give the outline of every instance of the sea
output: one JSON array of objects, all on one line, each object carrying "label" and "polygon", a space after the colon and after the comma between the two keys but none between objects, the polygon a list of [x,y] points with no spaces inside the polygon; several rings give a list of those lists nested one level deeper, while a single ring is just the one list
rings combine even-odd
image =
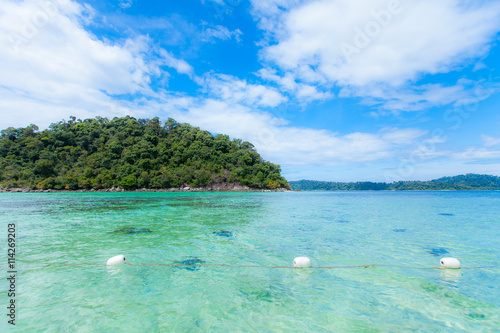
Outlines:
[{"label": "sea", "polygon": [[[0,331],[31,332],[500,332],[500,191],[447,191],[367,192],[299,192],[165,193],[0,193],[0,248],[2,253],[0,291]],[[458,258],[462,269],[440,269],[440,258]],[[122,254],[131,265],[106,266],[107,259]],[[295,257],[310,257],[311,268],[292,268]]]}]

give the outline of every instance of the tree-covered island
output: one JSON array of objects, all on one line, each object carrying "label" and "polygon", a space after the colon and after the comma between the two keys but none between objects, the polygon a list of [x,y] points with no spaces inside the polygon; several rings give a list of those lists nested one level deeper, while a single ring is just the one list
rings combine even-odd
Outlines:
[{"label": "tree-covered island", "polygon": [[290,189],[289,184],[281,175],[280,166],[263,160],[251,143],[236,139],[230,139],[227,135],[219,134],[215,136],[208,132],[184,123],[179,123],[170,118],[162,125],[158,117],[151,119],[137,119],[129,116],[110,120],[102,117],[92,119],[78,120],[74,117],[50,125],[48,129],[40,131],[36,125],[31,125],[25,128],[8,128],[1,131],[0,144],[0,188],[16,188],[70,190],[96,190],[116,188],[129,190],[138,189],[161,189],[191,187],[208,189],[237,188],[241,185],[254,189]]},{"label": "tree-covered island", "polygon": [[467,174],[450,177],[443,177],[438,179],[427,181],[397,181],[392,183],[378,182],[334,182],[307,180],[293,181],[289,182],[293,190],[320,191],[379,191],[383,190],[394,191],[406,191],[417,190],[417,191],[428,190],[500,190],[500,177],[491,175]]}]

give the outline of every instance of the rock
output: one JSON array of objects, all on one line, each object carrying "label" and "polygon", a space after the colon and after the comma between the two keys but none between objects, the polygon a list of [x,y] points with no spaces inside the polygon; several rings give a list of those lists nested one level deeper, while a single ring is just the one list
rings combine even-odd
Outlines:
[{"label": "rock", "polygon": [[176,267],[183,269],[194,271],[199,269],[199,265],[205,263],[205,261],[200,259],[196,257],[193,257],[188,259],[180,261],[175,261],[175,264],[179,265]]},{"label": "rock", "polygon": [[127,227],[122,227],[124,228],[120,228],[113,231],[113,233],[118,234],[131,234],[146,233],[150,233],[153,231],[147,228],[143,228]]},{"label": "rock", "polygon": [[215,231],[212,233],[215,235],[223,237],[232,237],[233,235],[231,231],[225,230],[221,230],[217,232]]}]

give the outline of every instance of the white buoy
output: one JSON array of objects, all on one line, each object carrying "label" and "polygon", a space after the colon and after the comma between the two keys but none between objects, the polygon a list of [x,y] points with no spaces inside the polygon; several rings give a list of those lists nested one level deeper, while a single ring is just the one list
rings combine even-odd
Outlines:
[{"label": "white buoy", "polygon": [[106,264],[107,266],[111,266],[125,264],[126,260],[124,255],[118,255],[108,259],[108,260]]},{"label": "white buoy", "polygon": [[294,267],[299,268],[306,268],[311,267],[311,262],[309,258],[307,257],[298,257],[294,259],[293,264],[294,262]]},{"label": "white buoy", "polygon": [[458,259],[454,258],[442,258],[440,261],[441,264],[443,268],[454,269],[460,269],[461,267],[460,261]]}]

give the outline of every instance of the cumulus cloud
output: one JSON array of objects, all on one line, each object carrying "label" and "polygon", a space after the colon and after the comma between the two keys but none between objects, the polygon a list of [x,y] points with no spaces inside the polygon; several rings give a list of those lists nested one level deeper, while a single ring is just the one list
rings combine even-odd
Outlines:
[{"label": "cumulus cloud", "polygon": [[[450,72],[487,53],[495,35],[499,30],[500,2],[478,2],[451,0],[436,1],[428,0],[417,1],[403,0],[320,0],[303,2],[280,0],[269,1],[253,0],[254,14],[260,21],[261,27],[272,31],[273,38],[261,53],[262,59],[288,75],[309,84],[331,84],[349,89],[352,95],[363,97],[377,97],[375,86],[396,92],[402,87],[412,85],[424,76]],[[434,104],[431,94],[423,95],[418,92],[426,87],[417,87],[416,95],[424,98],[423,104]],[[391,102],[382,106],[389,108],[395,107]],[[453,90],[457,87],[440,87]],[[404,93],[412,93],[411,88]]]},{"label": "cumulus cloud", "polygon": [[28,117],[19,117],[20,114],[35,114],[39,115],[29,119],[40,119],[37,124],[43,127],[55,120],[65,118],[72,114],[81,117],[92,116],[93,112],[99,112],[99,115],[123,115],[126,110],[115,96],[141,94],[148,95],[152,94],[150,86],[152,76],[162,76],[159,66],[169,66],[184,74],[193,75],[193,69],[185,61],[176,59],[173,55],[163,50],[157,51],[164,57],[150,61],[147,55],[154,51],[148,38],[142,36],[113,43],[100,40],[85,29],[85,23],[93,14],[92,8],[67,0],[41,2],[33,0],[18,2],[1,0],[2,10],[0,14],[0,101],[0,107],[5,113],[0,121],[4,126],[22,126]]},{"label": "cumulus cloud", "polygon": [[278,84],[280,88],[289,93],[293,95],[303,102],[307,102],[315,100],[326,100],[334,97],[333,93],[318,90],[317,86],[297,82],[295,78],[289,72],[283,76],[278,75],[274,70],[268,68],[264,68],[259,70],[257,74],[264,79]]},{"label": "cumulus cloud", "polygon": [[197,82],[202,86],[205,92],[224,101],[234,104],[253,105],[263,107],[275,107],[286,101],[288,99],[283,96],[274,88],[256,84],[250,84],[245,80],[241,80],[233,76],[221,74],[207,73],[206,75],[197,78]]},{"label": "cumulus cloud", "polygon": [[54,88],[49,86],[59,82],[90,87],[112,94],[131,93],[146,88],[149,82],[148,75],[152,70],[138,55],[145,50],[145,44],[143,39],[130,40],[124,41],[122,45],[110,45],[100,41],[83,29],[81,23],[73,18],[81,18],[85,16],[85,8],[71,1],[58,6],[50,13],[35,1],[28,0],[24,2],[5,2],[0,25],[2,50],[0,54],[2,64],[0,77],[4,86],[14,87],[23,90],[29,81],[29,86],[50,93]]},{"label": "cumulus cloud", "polygon": [[252,6],[252,14],[258,18],[259,27],[270,35],[275,36],[280,36],[283,29],[282,15],[286,12],[301,5],[302,0],[251,0]]}]

